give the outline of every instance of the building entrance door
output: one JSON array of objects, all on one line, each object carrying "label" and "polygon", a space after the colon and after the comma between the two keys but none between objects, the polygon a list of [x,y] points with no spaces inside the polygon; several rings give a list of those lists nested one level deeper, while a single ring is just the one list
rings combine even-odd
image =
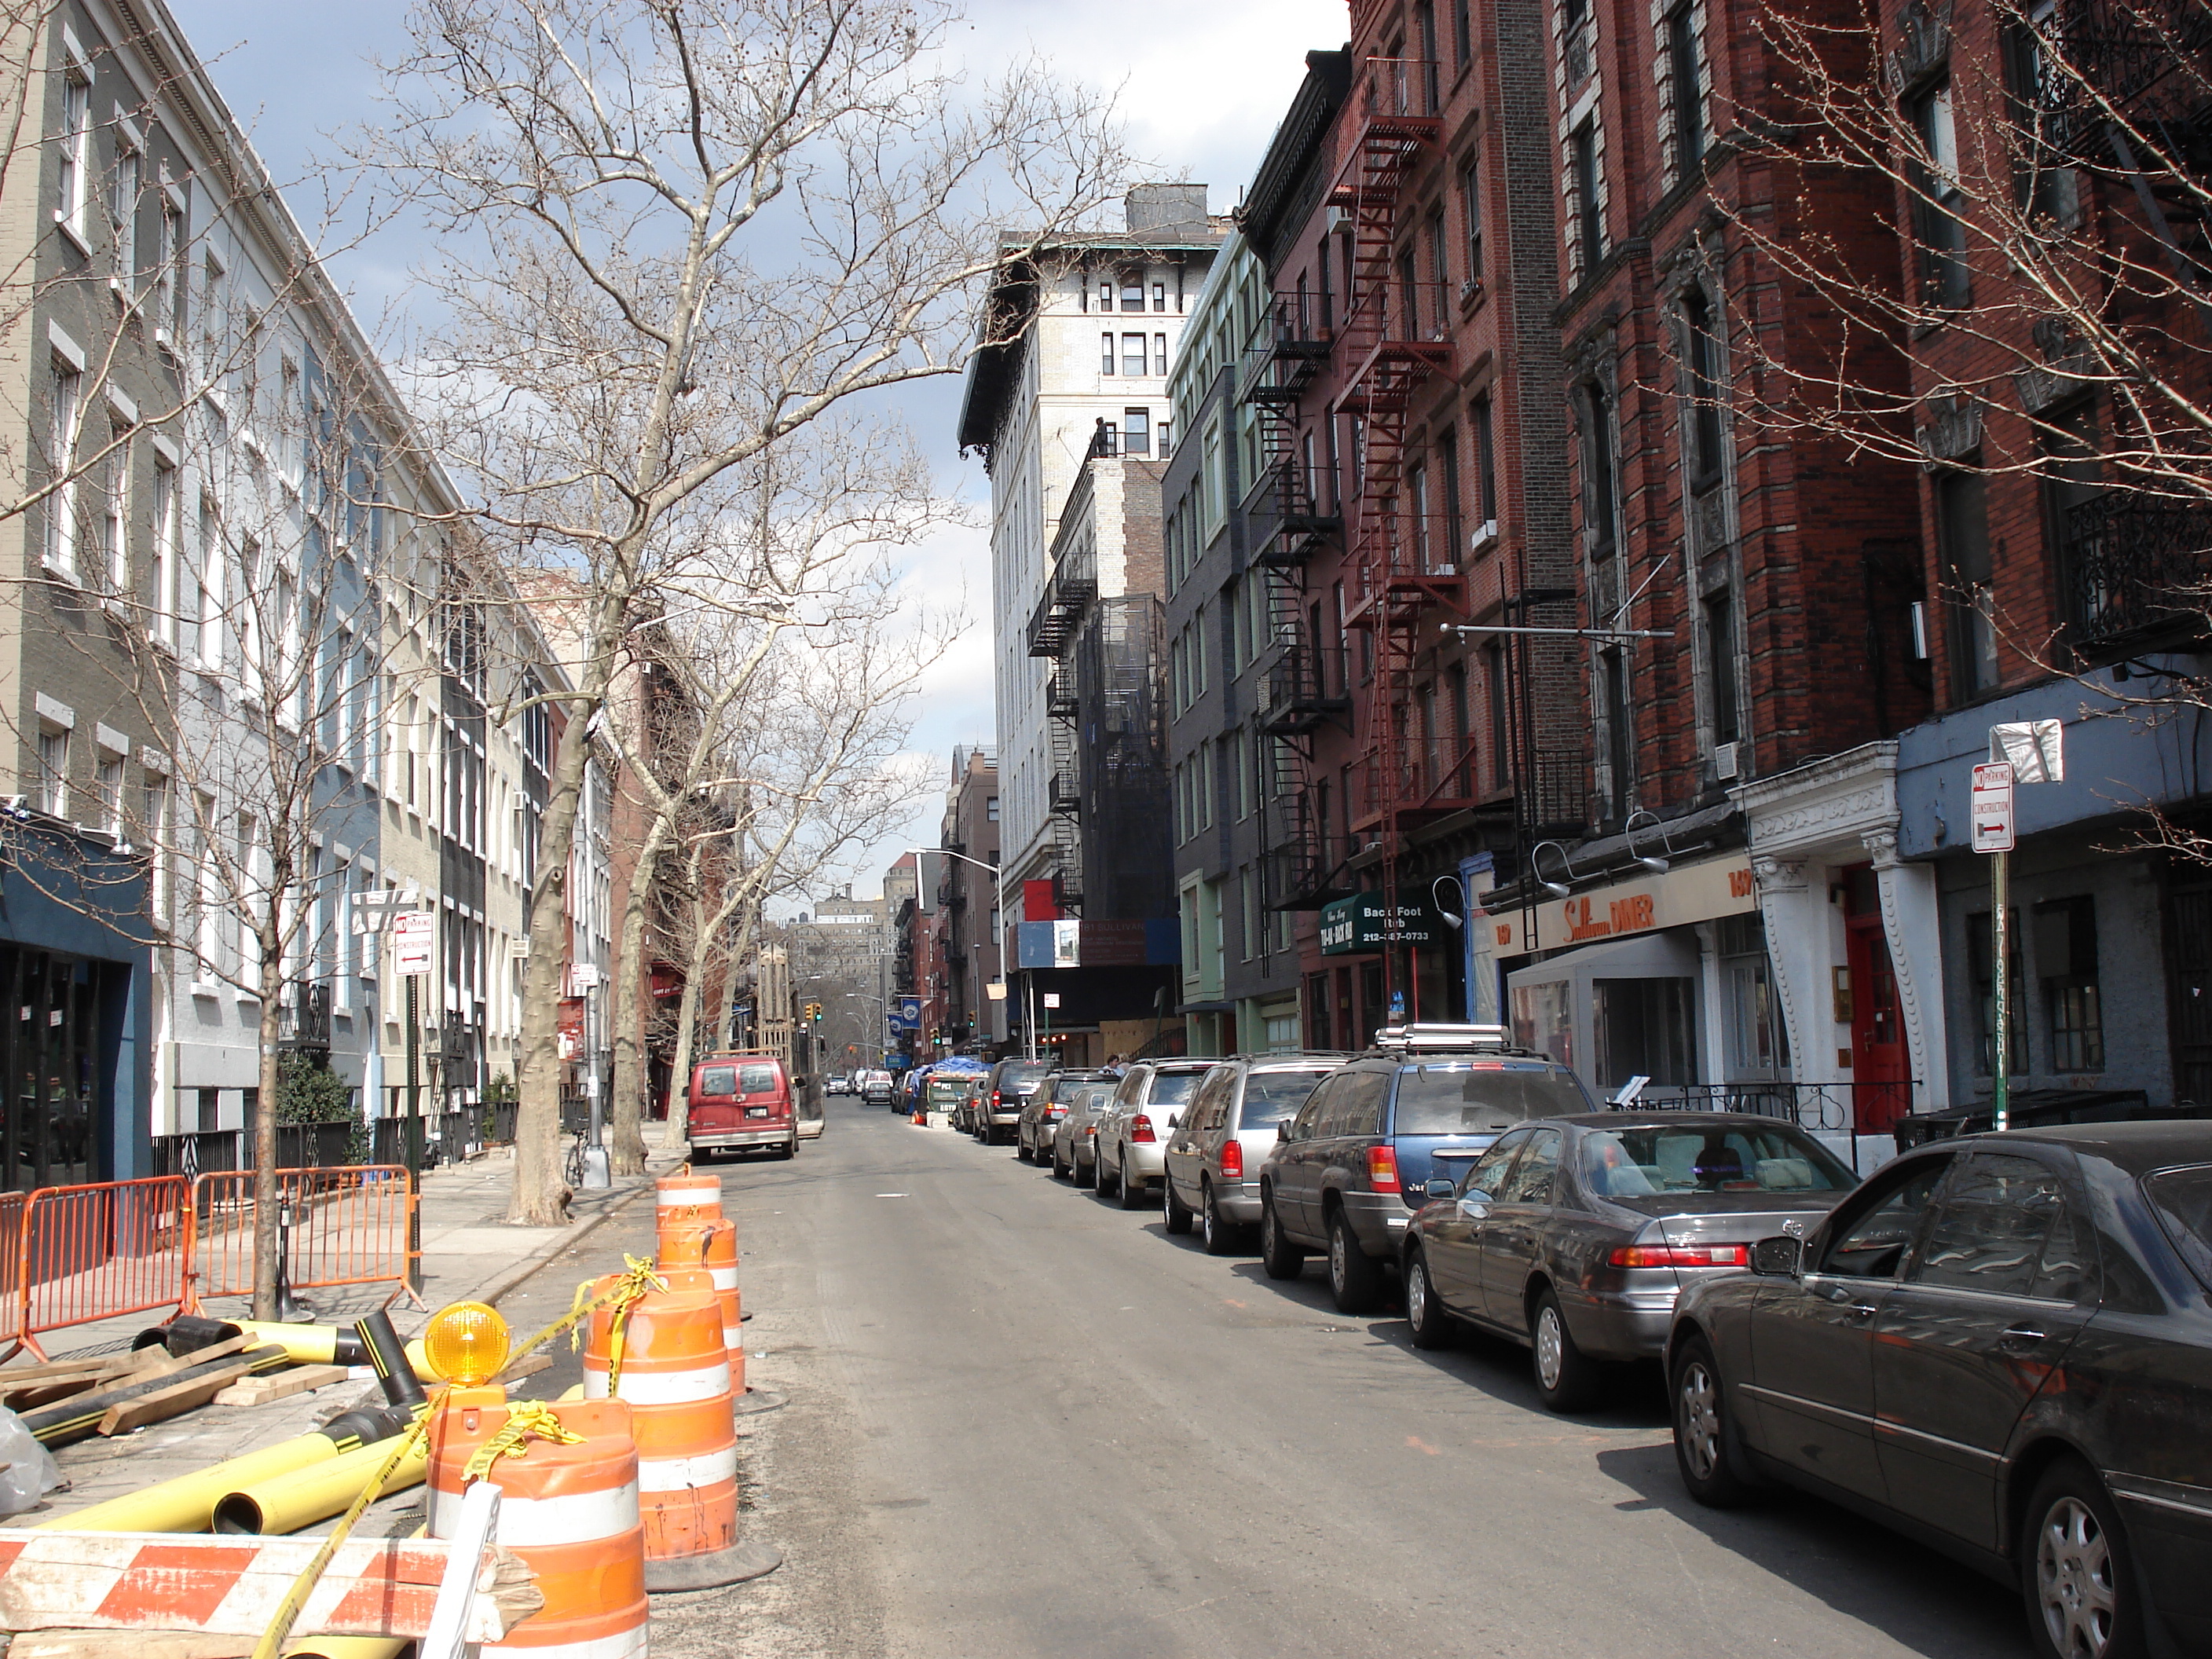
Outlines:
[{"label": "building entrance door", "polygon": [[1870,864],[1847,871],[1847,961],[1857,1133],[1886,1134],[1911,1108],[1909,1054],[1901,1018],[1896,978],[1880,910],[1875,876]]},{"label": "building entrance door", "polygon": [[94,1148],[101,1103],[98,969],[86,959],[11,945],[0,947],[0,1076],[6,1079],[5,1108],[0,1108],[0,1157],[5,1159],[5,1186],[14,1191],[82,1182],[94,1179]]}]

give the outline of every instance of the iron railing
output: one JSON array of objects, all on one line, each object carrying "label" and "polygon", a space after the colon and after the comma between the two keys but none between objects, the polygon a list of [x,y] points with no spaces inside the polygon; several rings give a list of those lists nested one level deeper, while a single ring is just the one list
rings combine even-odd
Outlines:
[{"label": "iron railing", "polygon": [[1266,673],[1264,706],[1260,712],[1261,729],[1277,735],[1293,735],[1311,731],[1332,717],[1344,714],[1351,707],[1346,691],[1343,648],[1318,647],[1301,642],[1287,647]]},{"label": "iron railing", "polygon": [[1812,1083],[1791,1081],[1649,1085],[1626,1106],[1609,1109],[1638,1111],[1668,1110],[1738,1112],[1779,1120],[1811,1132],[1858,1134],[1889,1134],[1911,1111],[1921,1085],[1912,1080]]},{"label": "iron railing", "polygon": [[2212,632],[2212,502],[2160,500],[2115,489],[2067,509],[2067,585],[2074,645],[2086,655],[2126,653],[2162,637],[2179,641]]},{"label": "iron railing", "polygon": [[180,1175],[190,1178],[202,1173],[228,1171],[240,1168],[243,1137],[241,1130],[197,1131],[151,1137],[152,1174],[158,1176]]}]

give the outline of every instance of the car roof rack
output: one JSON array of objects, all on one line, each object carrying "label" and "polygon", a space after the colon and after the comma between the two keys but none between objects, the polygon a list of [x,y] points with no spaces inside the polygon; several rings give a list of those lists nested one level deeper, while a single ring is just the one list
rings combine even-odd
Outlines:
[{"label": "car roof rack", "polygon": [[1504,1026],[1493,1024],[1414,1023],[1381,1028],[1376,1034],[1374,1049],[1386,1053],[1413,1053],[1474,1049],[1504,1050],[1513,1047]]}]

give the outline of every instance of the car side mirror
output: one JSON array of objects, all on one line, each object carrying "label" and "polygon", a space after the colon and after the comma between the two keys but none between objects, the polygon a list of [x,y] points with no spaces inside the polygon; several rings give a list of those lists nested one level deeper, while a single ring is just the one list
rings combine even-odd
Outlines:
[{"label": "car side mirror", "polygon": [[1431,1199],[1449,1199],[1454,1196],[1455,1190],[1455,1184],[1449,1177],[1433,1177],[1425,1183],[1425,1191],[1426,1196]]},{"label": "car side mirror", "polygon": [[1796,1236],[1783,1235],[1764,1239],[1754,1244],[1750,1252],[1750,1267],[1754,1273],[1765,1276],[1796,1277],[1802,1273],[1802,1240]]}]

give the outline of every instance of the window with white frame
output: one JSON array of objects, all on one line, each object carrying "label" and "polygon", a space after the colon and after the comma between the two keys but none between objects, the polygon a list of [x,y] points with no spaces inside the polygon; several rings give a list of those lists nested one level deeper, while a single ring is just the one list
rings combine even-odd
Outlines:
[{"label": "window with white frame", "polygon": [[137,270],[137,220],[143,175],[143,155],[136,137],[125,122],[117,121],[114,162],[109,174],[106,207],[112,250],[112,276],[127,296],[136,294]]},{"label": "window with white frame", "polygon": [[88,240],[85,219],[88,202],[91,152],[91,82],[88,69],[72,49],[64,64],[61,134],[58,142],[58,197],[55,219],[82,246]]},{"label": "window with white frame", "polygon": [[79,367],[57,354],[52,363],[53,380],[47,434],[49,469],[61,479],[47,498],[45,562],[52,570],[72,580],[76,578],[76,449],[82,410],[84,375]]},{"label": "window with white frame", "polygon": [[1102,349],[1101,374],[1110,376],[1115,372],[1115,335],[1109,331],[1101,334]]},{"label": "window with white frame", "polygon": [[1121,374],[1127,377],[1139,378],[1146,375],[1148,362],[1146,335],[1139,333],[1124,333],[1121,337]]},{"label": "window with white frame", "polygon": [[132,444],[130,428],[118,425],[111,428],[109,449],[101,468],[102,507],[100,524],[100,572],[108,593],[120,597],[129,593],[129,542],[130,478]]},{"label": "window with white frame", "polygon": [[65,727],[41,720],[36,739],[36,789],[33,804],[42,811],[58,818],[66,817],[69,807],[70,731]]},{"label": "window with white frame", "polygon": [[157,450],[155,456],[151,556],[149,564],[150,592],[149,633],[162,645],[174,648],[178,644],[179,599],[179,552],[181,495],[178,470],[173,461]]},{"label": "window with white frame", "polygon": [[99,818],[97,827],[119,838],[125,834],[124,799],[125,754],[110,749],[102,742],[96,750],[95,790]]},{"label": "window with white frame", "polygon": [[224,592],[225,559],[221,521],[213,498],[202,495],[197,513],[196,563],[197,605],[195,653],[202,667],[218,672],[224,662]]},{"label": "window with white frame", "polygon": [[149,908],[155,925],[165,933],[170,929],[171,876],[173,863],[170,785],[167,775],[149,769],[145,775],[142,793],[140,836],[149,859]]},{"label": "window with white frame", "polygon": [[185,199],[181,190],[169,180],[165,163],[161,172],[154,278],[156,289],[154,309],[155,323],[172,352],[179,348],[185,337],[186,311],[183,264],[186,238]]}]

